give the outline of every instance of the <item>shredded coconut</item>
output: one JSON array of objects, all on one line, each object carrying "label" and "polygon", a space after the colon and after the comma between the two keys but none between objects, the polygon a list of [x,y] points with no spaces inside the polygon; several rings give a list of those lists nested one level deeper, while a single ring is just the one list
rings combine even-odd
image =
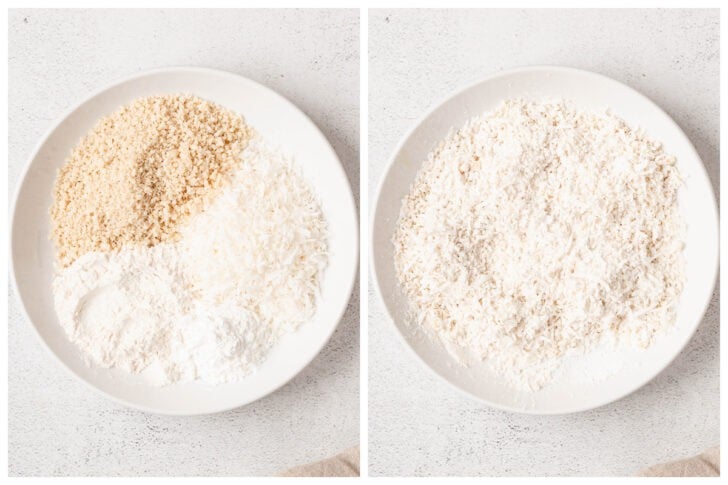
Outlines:
[{"label": "shredded coconut", "polygon": [[514,100],[469,121],[465,126],[447,136],[428,157],[403,203],[394,239],[397,277],[411,304],[413,320],[448,345],[467,350],[489,363],[516,387],[537,390],[547,384],[565,355],[585,353],[606,338],[621,344],[645,347],[674,324],[676,303],[683,286],[682,224],[677,205],[677,192],[681,182],[673,157],[665,154],[660,144],[615,116],[576,111],[566,100]]},{"label": "shredded coconut", "polygon": [[58,273],[53,284],[56,309],[61,324],[90,364],[138,373],[151,368],[162,372],[159,385],[197,379],[214,384],[237,380],[251,373],[263,362],[272,346],[285,334],[293,331],[314,316],[321,277],[327,263],[327,231],[323,214],[317,200],[290,160],[255,136],[241,155],[243,162],[228,183],[205,209],[180,228],[180,241],[149,246],[127,246],[116,252],[88,252]]}]

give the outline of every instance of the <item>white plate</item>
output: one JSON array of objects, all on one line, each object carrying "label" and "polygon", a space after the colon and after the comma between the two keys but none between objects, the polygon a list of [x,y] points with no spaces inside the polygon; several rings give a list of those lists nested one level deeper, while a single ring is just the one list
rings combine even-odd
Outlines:
[{"label": "white plate", "polygon": [[[644,385],[665,368],[685,346],[699,324],[710,300],[718,268],[718,215],[713,192],[701,160],[688,139],[672,119],[648,99],[629,87],[601,75],[575,69],[543,66],[515,69],[491,76],[458,92],[431,111],[406,136],[395,151],[380,185],[372,223],[372,265],[379,294],[400,335],[422,362],[442,378],[467,394],[491,406],[507,410],[537,414],[561,414],[591,409],[619,399]],[[679,170],[687,181],[679,193],[679,204],[688,224],[686,244],[687,281],[680,301],[675,329],[646,351],[586,357],[580,365],[609,362],[615,365],[611,369],[597,368],[606,379],[590,383],[576,372],[560,374],[551,384],[535,394],[514,390],[496,373],[476,360],[468,368],[458,365],[443,346],[424,335],[415,325],[406,325],[407,302],[397,284],[393,263],[393,246],[391,242],[401,203],[426,156],[450,129],[462,126],[469,118],[494,108],[505,99],[519,96],[568,98],[580,109],[610,109],[634,127],[642,127],[653,137],[662,141],[667,152],[677,157]]]},{"label": "white plate", "polygon": [[[353,286],[358,262],[357,215],[349,183],[337,156],[325,138],[311,120],[290,102],[268,88],[240,76],[225,72],[199,68],[167,68],[137,74],[100,91],[71,111],[49,131],[33,153],[19,186],[12,221],[11,249],[14,281],[24,309],[43,343],[60,362],[76,376],[102,393],[127,405],[151,412],[181,415],[212,413],[230,409],[252,402],[274,391],[298,374],[320,351],[333,333],[348,304]],[[191,93],[240,113],[270,143],[293,157],[320,199],[329,229],[330,261],[322,283],[322,295],[315,318],[281,340],[256,373],[239,382],[213,387],[194,382],[158,388],[145,384],[141,378],[86,366],[57,321],[52,300],[53,249],[49,237],[49,210],[52,200],[51,191],[56,172],[79,139],[101,118],[127,102],[142,96],[177,92]]]}]

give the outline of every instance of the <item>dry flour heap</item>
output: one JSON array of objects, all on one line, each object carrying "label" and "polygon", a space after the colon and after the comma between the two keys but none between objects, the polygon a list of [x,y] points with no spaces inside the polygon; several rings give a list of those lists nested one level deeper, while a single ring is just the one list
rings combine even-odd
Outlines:
[{"label": "dry flour heap", "polygon": [[[134,207],[158,207],[161,200],[169,211],[134,211],[124,231],[111,248],[92,242],[104,238],[115,221],[85,228],[78,235],[59,205],[73,196],[66,184],[69,167],[62,169],[56,188],[56,205],[53,213],[55,241],[80,241],[73,249],[58,254],[78,256],[64,268],[62,256],[53,287],[57,314],[64,329],[89,363],[135,373],[146,372],[158,385],[197,379],[215,384],[237,380],[255,371],[278,340],[314,316],[321,277],[327,263],[327,227],[318,201],[290,161],[244,125],[243,119],[199,99],[166,97],[163,101],[185,109],[204,107],[212,119],[224,119],[234,135],[194,122],[199,131],[178,130],[175,120],[190,116],[174,109],[154,121],[166,126],[163,145],[174,152],[160,162],[158,141],[129,153],[113,141],[93,140],[94,145],[107,147],[88,159],[88,166],[98,166],[97,157],[123,166],[94,172],[93,181],[103,187],[112,182],[104,177],[121,178],[120,184],[131,188],[130,193],[161,194],[152,205],[147,198]],[[96,213],[113,214],[130,201],[124,192],[115,203],[94,199]],[[154,179],[148,190],[136,186],[137,172],[160,173],[159,163],[169,175]],[[200,186],[183,188],[192,170],[204,173]],[[160,217],[167,222],[152,227],[163,230],[150,239],[143,228]],[[188,160],[172,147],[187,143],[197,155]],[[147,99],[131,105],[158,105],[160,99]],[[232,158],[228,158],[228,151],[244,146]],[[114,116],[100,123],[115,126]],[[98,128],[89,137],[105,137]],[[60,239],[58,232],[73,236]],[[94,192],[88,186],[83,194]]]},{"label": "dry flour heap", "polygon": [[468,350],[491,364],[516,387],[537,390],[547,384],[565,355],[585,353],[605,339],[644,347],[674,323],[676,301],[683,287],[682,225],[676,203],[680,181],[674,158],[664,153],[661,145],[609,113],[603,116],[578,111],[563,101],[531,101],[518,99],[505,102],[495,110],[475,118],[441,142],[421,168],[403,204],[394,239],[396,269],[400,283],[410,301],[414,320],[447,344]]},{"label": "dry flour heap", "polygon": [[112,251],[129,244],[151,245],[172,240],[176,237],[176,228],[201,208],[227,180],[231,172],[240,162],[239,154],[245,147],[252,133],[239,115],[197,97],[168,95],[140,98],[100,121],[78,144],[59,172],[54,190],[54,203],[51,210],[53,238],[60,263],[65,267],[87,251]]}]

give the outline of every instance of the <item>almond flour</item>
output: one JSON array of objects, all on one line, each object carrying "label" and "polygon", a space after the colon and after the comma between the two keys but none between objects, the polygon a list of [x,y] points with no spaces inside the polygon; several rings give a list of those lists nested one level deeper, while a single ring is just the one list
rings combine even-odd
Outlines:
[{"label": "almond flour", "polygon": [[99,121],[89,134],[82,139],[59,171],[53,193],[54,202],[51,209],[52,235],[60,265],[65,268],[80,256],[91,251],[115,251],[126,245],[150,245],[176,240],[178,227],[214,196],[240,162],[239,156],[252,134],[241,116],[210,102],[188,95],[163,95],[138,99]]}]

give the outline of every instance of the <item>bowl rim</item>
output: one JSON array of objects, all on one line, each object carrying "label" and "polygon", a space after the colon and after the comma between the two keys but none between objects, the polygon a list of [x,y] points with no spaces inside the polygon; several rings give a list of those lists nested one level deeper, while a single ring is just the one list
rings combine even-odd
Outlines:
[{"label": "bowl rim", "polygon": [[[242,75],[225,70],[196,66],[174,65],[142,70],[114,80],[93,91],[78,102],[74,103],[57,118],[42,135],[27,158],[23,169],[16,183],[10,215],[9,241],[10,259],[10,279],[17,300],[20,304],[22,315],[29,324],[42,346],[53,359],[72,376],[103,396],[124,406],[151,414],[175,416],[196,416],[216,414],[243,407],[272,394],[290,382],[312,363],[328,343],[341,322],[352,298],[359,265],[359,220],[353,193],[349,179],[338,155],[329,141],[315,122],[300,108],[287,98],[271,88]],[[321,341],[317,349],[303,365],[286,379],[255,397],[236,404],[227,405],[202,411],[188,412],[157,408],[136,403],[109,393],[97,387],[90,381],[78,374],[57,355],[46,341],[27,311],[26,302],[18,288],[16,263],[14,259],[15,247],[14,229],[17,223],[17,211],[20,193],[34,160],[50,136],[69,116],[90,100],[117,86],[145,77],[161,74],[173,74],[182,72],[212,75],[245,81],[268,93],[301,115],[308,121],[319,139],[337,162],[335,169],[344,182],[354,231],[352,235],[354,242],[351,275],[347,284],[349,298],[339,304],[336,322]]]},{"label": "bowl rim", "polygon": [[389,176],[403,148],[417,129],[441,107],[466,91],[496,79],[526,72],[539,73],[558,72],[590,77],[599,80],[613,83],[639,97],[664,117],[672,128],[678,132],[687,148],[700,163],[698,172],[710,190],[711,198],[711,217],[720,235],[718,210],[714,191],[704,163],[689,138],[669,114],[648,97],[630,86],[608,76],[588,70],[564,66],[548,65],[526,65],[503,70],[480,77],[449,93],[427,109],[425,113],[416,119],[402,136],[392,152],[380,176],[375,193],[374,203],[370,215],[369,240],[369,255],[375,290],[389,323],[393,327],[401,342],[422,366],[426,368],[441,381],[445,382],[462,395],[488,406],[504,411],[521,414],[534,415],[563,415],[579,413],[605,406],[627,397],[648,384],[672,364],[690,342],[701,323],[710,304],[718,276],[720,247],[717,242],[715,258],[712,264],[712,274],[706,275],[712,279],[711,290],[700,304],[695,306],[701,310],[686,338],[669,359],[646,379],[611,397],[600,400],[598,404],[579,406],[563,410],[547,411],[519,408],[501,404],[479,396],[459,386],[430,366],[413,348],[396,322],[384,297],[380,284],[380,279],[375,262],[376,251],[374,241],[375,226],[380,207],[384,182]]}]

